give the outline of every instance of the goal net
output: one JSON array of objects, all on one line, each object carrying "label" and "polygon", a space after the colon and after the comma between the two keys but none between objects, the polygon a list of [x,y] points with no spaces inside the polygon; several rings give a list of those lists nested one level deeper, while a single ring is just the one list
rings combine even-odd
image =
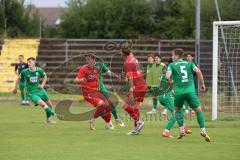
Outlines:
[{"label": "goal net", "polygon": [[213,23],[213,79],[212,85],[213,83],[212,90],[212,120],[229,118],[234,117],[240,117],[240,86],[239,88],[240,82],[240,21],[220,21]]}]

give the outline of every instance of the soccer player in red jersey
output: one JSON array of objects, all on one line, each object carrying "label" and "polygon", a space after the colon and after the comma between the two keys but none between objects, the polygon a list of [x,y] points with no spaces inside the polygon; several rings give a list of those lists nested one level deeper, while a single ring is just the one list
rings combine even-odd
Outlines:
[{"label": "soccer player in red jersey", "polygon": [[130,42],[125,42],[122,46],[122,56],[125,61],[124,64],[124,69],[125,75],[128,81],[130,86],[130,90],[126,97],[126,99],[124,102],[123,107],[124,109],[130,116],[134,121],[134,124],[135,128],[127,134],[130,135],[138,135],[141,131],[142,127],[143,129],[144,122],[140,120],[139,103],[143,102],[147,89],[147,84],[144,79],[144,77],[141,71],[138,60],[136,59],[131,51],[131,46]]},{"label": "soccer player in red jersey", "polygon": [[91,53],[87,53],[89,54],[85,55],[86,65],[80,68],[80,69],[75,80],[75,83],[80,83],[81,88],[82,86],[82,91],[84,99],[94,106],[95,108],[96,106],[96,110],[92,118],[89,120],[90,124],[90,130],[95,130],[94,126],[94,122],[97,117],[102,116],[106,123],[105,126],[106,129],[112,129],[114,128],[111,122],[111,108],[106,98],[100,93],[98,88],[99,84],[98,80],[99,68],[95,66],[96,61],[95,60],[96,56]]}]

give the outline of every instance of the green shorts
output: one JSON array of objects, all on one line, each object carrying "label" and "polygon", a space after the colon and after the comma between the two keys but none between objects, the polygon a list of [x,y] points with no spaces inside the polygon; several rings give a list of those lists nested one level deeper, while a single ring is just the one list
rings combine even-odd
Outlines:
[{"label": "green shorts", "polygon": [[22,90],[26,88],[26,82],[24,81],[20,81],[18,86],[20,91],[21,90]]},{"label": "green shorts", "polygon": [[48,102],[49,100],[49,96],[47,92],[43,89],[40,90],[39,88],[39,90],[31,92],[32,93],[28,93],[28,97],[30,98],[32,102],[36,104],[41,100],[45,101],[43,102]]},{"label": "green shorts", "polygon": [[186,92],[188,93],[176,94],[175,93],[175,98],[174,103],[176,107],[180,107],[181,108],[186,100],[187,104],[188,103],[191,108],[196,108],[200,106],[200,102],[199,98],[196,93],[197,92]]},{"label": "green shorts", "polygon": [[166,92],[168,93],[159,96],[159,100],[161,104],[162,105],[166,107],[172,112],[174,112],[174,106],[175,108],[174,103],[174,98],[171,94],[171,92]]},{"label": "green shorts", "polygon": [[150,95],[154,96],[158,96],[159,94],[159,87],[149,87],[148,92]]}]

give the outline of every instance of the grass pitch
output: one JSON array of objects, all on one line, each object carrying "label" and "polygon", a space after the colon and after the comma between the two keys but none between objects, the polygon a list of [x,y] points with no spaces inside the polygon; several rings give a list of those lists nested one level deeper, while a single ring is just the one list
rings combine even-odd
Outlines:
[{"label": "grass pitch", "polygon": [[[164,159],[177,160],[181,159],[188,160],[196,159],[209,160],[218,160],[222,159],[231,160],[239,160],[240,154],[240,120],[226,121],[217,121],[215,122],[207,121],[206,125],[212,142],[207,144],[199,134],[199,130],[195,119],[191,121],[187,119],[186,123],[192,128],[193,133],[185,137],[180,141],[175,138],[169,139],[160,136],[168,120],[158,121],[145,121],[145,125],[140,136],[127,136],[126,133],[132,129],[132,122],[125,121],[127,127],[123,128],[116,126],[116,129],[112,131],[105,130],[103,120],[99,119],[96,123],[96,131],[88,131],[88,122],[72,122],[60,121],[55,125],[49,125],[45,123],[45,114],[42,108],[30,106],[25,108],[15,103],[9,103],[3,102],[0,106],[0,160],[148,160],[159,160]],[[175,137],[178,131],[176,126],[172,132]],[[82,110],[84,107],[74,106],[74,110]],[[146,112],[144,109],[142,112]]]}]

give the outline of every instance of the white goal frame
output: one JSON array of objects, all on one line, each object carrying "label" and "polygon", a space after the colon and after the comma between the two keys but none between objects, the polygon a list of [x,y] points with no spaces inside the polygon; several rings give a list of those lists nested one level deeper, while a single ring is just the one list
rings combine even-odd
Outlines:
[{"label": "white goal frame", "polygon": [[[217,120],[218,116],[218,57],[218,45],[219,27],[223,26],[232,25],[240,25],[240,21],[217,21],[213,22],[213,59],[212,76],[212,120]],[[222,32],[223,32],[222,28],[220,28]]]}]

